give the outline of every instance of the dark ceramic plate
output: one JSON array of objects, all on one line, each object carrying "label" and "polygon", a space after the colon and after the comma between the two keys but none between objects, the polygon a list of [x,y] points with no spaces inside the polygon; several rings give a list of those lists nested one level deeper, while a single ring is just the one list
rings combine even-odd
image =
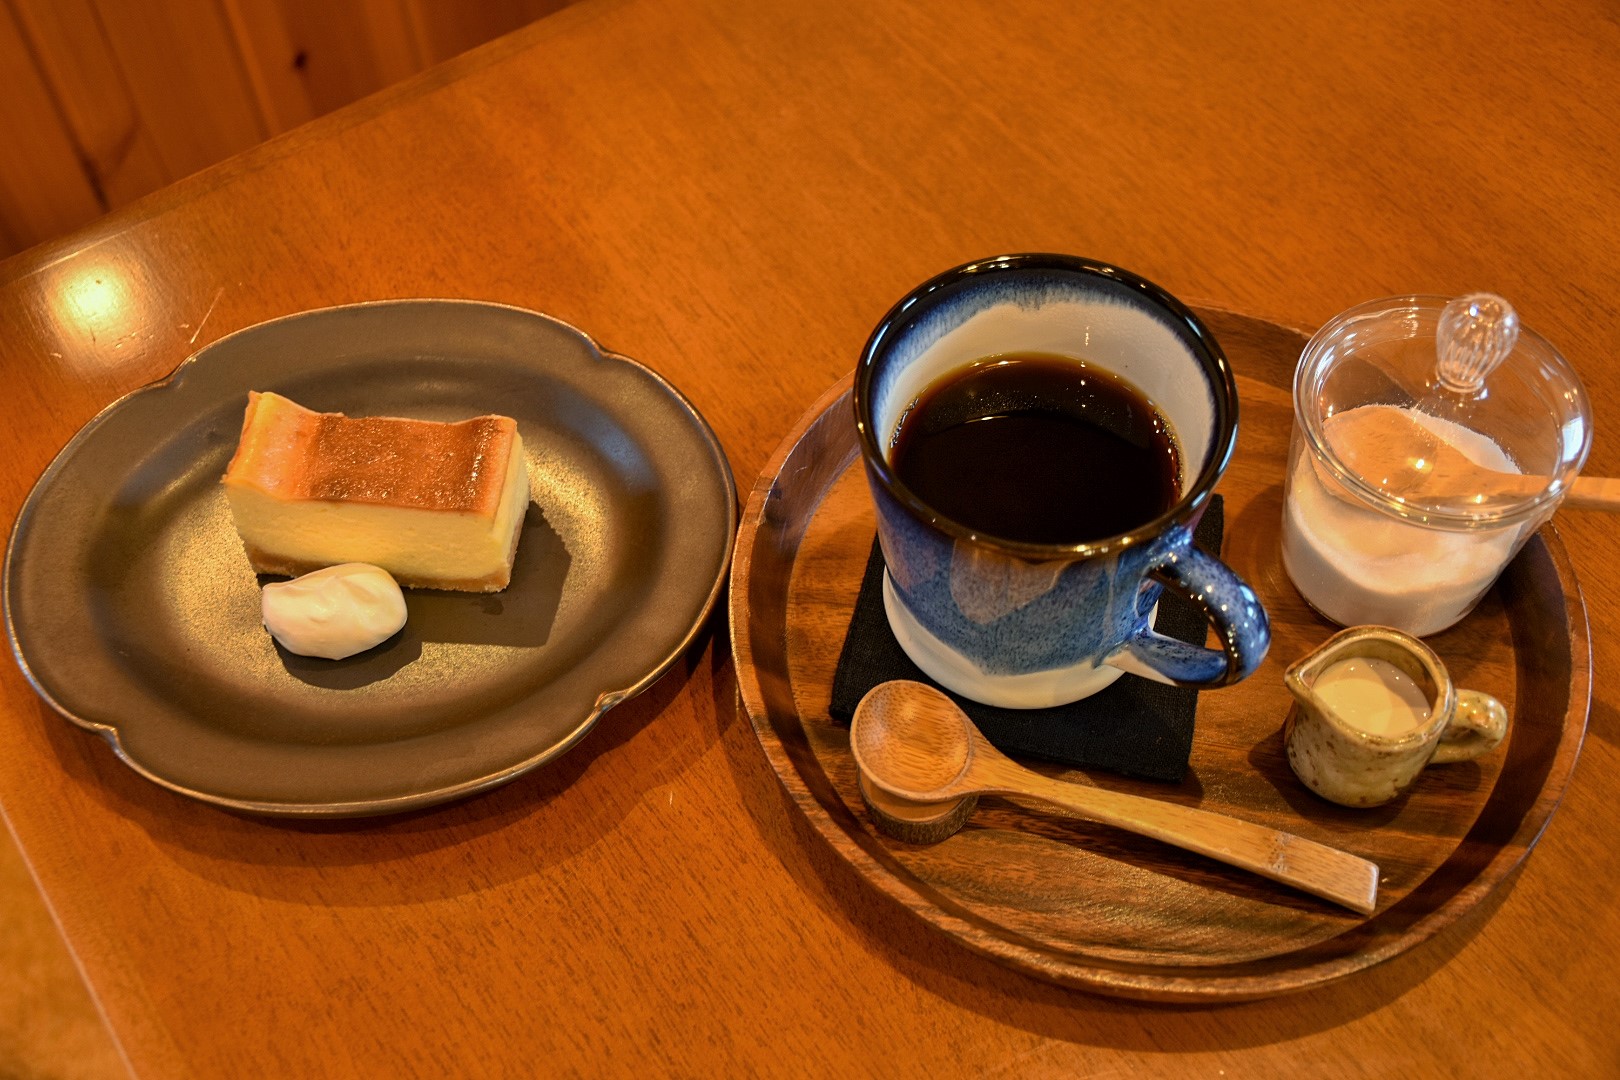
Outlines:
[{"label": "dark ceramic plate", "polygon": [[[219,804],[260,813],[314,816],[381,814],[436,803],[508,781],[567,750],[607,710],[651,685],[692,642],[714,605],[732,552],[737,514],[734,483],[721,447],[701,415],[661,377],[632,360],[603,352],[582,332],[535,312],[476,302],[421,300],[375,303],[299,314],[243,330],[203,349],[166,380],[128,395],[86,425],[46,470],[20,512],[6,556],[4,610],[13,652],[40,695],[69,719],[104,736],[124,762],[165,787]],[[409,620],[400,635],[343,662],[303,658],[282,651],[259,625],[259,584],[241,549],[218,481],[236,445],[248,390],[274,390],[316,410],[448,420],[495,412],[515,417],[531,464],[531,501],[509,589],[492,595],[407,590]]]}]

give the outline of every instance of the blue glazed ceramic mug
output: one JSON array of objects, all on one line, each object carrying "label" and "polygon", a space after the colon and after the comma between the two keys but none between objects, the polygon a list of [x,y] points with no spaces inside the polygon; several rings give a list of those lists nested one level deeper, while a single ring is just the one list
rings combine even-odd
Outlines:
[{"label": "blue glazed ceramic mug", "polygon": [[[1261,663],[1270,641],[1268,618],[1254,591],[1221,562],[1194,547],[1191,534],[1233,452],[1237,426],[1236,382],[1221,349],[1197,317],[1160,287],[1117,267],[1073,256],[1025,253],[982,260],[946,271],[913,290],[888,313],[869,338],[857,369],[852,399],[886,567],[883,594],[888,622],[907,655],[936,682],[970,699],[1005,708],[1039,708],[1073,702],[1103,689],[1125,671],[1180,686],[1214,687],[1242,680]],[[1118,535],[1074,544],[1033,543],[969,527],[935,510],[898,478],[891,457],[902,421],[930,387],[988,357],[1035,353],[1108,371],[1144,394],[1169,426],[1180,455],[1179,496],[1169,510]],[[1218,634],[1220,649],[1189,645],[1153,632],[1151,620],[1164,585],[1195,601]]]}]

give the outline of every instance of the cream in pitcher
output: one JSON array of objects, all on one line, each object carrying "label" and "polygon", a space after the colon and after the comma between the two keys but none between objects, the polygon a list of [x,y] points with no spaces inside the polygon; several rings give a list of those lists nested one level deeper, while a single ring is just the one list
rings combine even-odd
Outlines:
[{"label": "cream in pitcher", "polygon": [[1284,724],[1284,741],[1289,764],[1302,783],[1324,798],[1349,807],[1370,807],[1390,802],[1407,789],[1427,765],[1470,760],[1496,748],[1506,736],[1509,721],[1505,707],[1489,694],[1456,688],[1440,658],[1418,639],[1393,628],[1365,626],[1342,631],[1288,669],[1284,681],[1296,701]]}]

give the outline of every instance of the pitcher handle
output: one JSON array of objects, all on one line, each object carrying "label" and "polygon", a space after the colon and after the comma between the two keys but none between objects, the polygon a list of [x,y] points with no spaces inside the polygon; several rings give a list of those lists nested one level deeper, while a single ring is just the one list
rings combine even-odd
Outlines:
[{"label": "pitcher handle", "polygon": [[1441,764],[1470,760],[1492,750],[1502,742],[1507,733],[1509,720],[1506,708],[1497,698],[1479,691],[1459,689],[1454,713],[1437,746],[1431,762]]}]

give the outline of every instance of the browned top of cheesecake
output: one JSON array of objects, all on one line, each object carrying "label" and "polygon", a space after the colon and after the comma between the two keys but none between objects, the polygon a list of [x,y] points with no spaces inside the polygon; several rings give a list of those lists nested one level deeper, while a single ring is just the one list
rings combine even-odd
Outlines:
[{"label": "browned top of cheesecake", "polygon": [[512,419],[492,414],[452,424],[390,417],[350,418],[338,413],[315,413],[277,394],[253,392],[249,396],[240,442],[224,477],[224,483],[250,485],[284,500],[346,501],[423,509],[494,514],[499,505],[517,427]]}]

